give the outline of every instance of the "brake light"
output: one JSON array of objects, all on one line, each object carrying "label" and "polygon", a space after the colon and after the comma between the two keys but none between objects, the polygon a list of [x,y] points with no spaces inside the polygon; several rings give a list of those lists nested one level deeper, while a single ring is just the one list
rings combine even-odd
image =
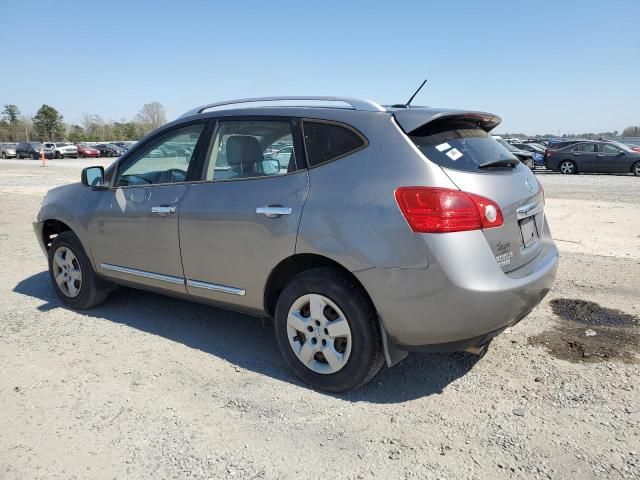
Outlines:
[{"label": "brake light", "polygon": [[503,225],[503,216],[498,204],[484,197],[452,189],[421,187],[400,187],[395,192],[396,200],[400,209],[412,230],[418,233],[444,233],[475,230],[498,227]]}]

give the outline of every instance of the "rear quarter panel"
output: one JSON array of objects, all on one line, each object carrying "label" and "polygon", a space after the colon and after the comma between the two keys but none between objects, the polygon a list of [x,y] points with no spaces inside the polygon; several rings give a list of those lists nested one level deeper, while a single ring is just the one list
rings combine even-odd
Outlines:
[{"label": "rear quarter panel", "polygon": [[452,182],[437,165],[425,162],[406,138],[390,115],[373,113],[368,115],[359,114],[357,121],[345,122],[357,129],[369,140],[369,146],[351,155],[309,169],[310,190],[300,224],[296,253],[311,253],[325,256],[336,261],[351,271],[357,271],[372,267],[391,268],[424,268],[428,266],[428,253],[420,237],[412,232],[397,205],[394,193],[399,186],[426,185],[455,188]]}]

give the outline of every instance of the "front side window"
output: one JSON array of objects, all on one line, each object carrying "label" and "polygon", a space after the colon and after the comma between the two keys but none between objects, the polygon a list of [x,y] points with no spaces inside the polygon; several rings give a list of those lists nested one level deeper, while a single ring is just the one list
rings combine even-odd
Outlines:
[{"label": "front side window", "polygon": [[603,153],[606,154],[616,155],[622,151],[616,147],[612,145],[606,144],[604,144],[602,148]]},{"label": "front side window", "polygon": [[133,157],[127,160],[123,166],[119,168],[115,184],[116,187],[131,186],[138,186],[184,182],[187,176],[188,169],[193,157],[197,142],[203,129],[203,123],[198,123],[171,131],[153,140]]},{"label": "front side window", "polygon": [[218,122],[215,132],[212,138],[207,157],[204,180],[235,180],[239,179],[281,175],[297,170],[295,150],[293,143],[293,122],[289,121],[253,120],[230,120]]},{"label": "front side window", "polygon": [[353,152],[361,148],[366,144],[363,138],[350,129],[336,124],[310,121],[303,121],[304,138],[308,162],[310,167],[338,158]]}]

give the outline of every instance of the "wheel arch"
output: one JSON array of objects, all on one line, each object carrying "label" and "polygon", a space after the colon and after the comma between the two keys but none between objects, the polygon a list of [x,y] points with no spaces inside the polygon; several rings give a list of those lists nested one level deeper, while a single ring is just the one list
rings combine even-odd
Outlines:
[{"label": "wheel arch", "polygon": [[375,310],[381,335],[384,354],[387,366],[391,366],[397,363],[406,356],[406,352],[399,350],[392,342],[388,335],[382,319],[378,313],[375,305],[365,287],[353,273],[336,261],[322,255],[307,253],[302,253],[290,256],[280,262],[271,272],[265,285],[264,296],[264,310],[269,316],[273,317],[277,300],[280,294],[293,277],[305,271],[320,267],[330,267],[339,270],[361,288]]},{"label": "wheel arch", "polygon": [[59,234],[65,231],[70,231],[75,234],[70,226],[66,223],[60,220],[56,219],[48,219],[43,221],[42,236],[42,243],[45,249],[48,251],[52,242],[53,238]]}]

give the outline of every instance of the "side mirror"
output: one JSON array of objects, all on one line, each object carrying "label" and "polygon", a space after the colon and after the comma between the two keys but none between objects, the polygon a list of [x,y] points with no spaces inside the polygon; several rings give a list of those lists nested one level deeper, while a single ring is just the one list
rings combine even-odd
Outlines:
[{"label": "side mirror", "polygon": [[267,158],[262,161],[262,169],[264,174],[279,174],[281,166],[279,160],[272,158]]},{"label": "side mirror", "polygon": [[82,170],[81,181],[84,186],[96,187],[100,187],[104,186],[104,167],[100,166],[94,166],[90,167],[87,167]]},{"label": "side mirror", "polygon": [[625,152],[621,150],[621,151],[618,152],[617,156],[624,156],[625,154]]}]

